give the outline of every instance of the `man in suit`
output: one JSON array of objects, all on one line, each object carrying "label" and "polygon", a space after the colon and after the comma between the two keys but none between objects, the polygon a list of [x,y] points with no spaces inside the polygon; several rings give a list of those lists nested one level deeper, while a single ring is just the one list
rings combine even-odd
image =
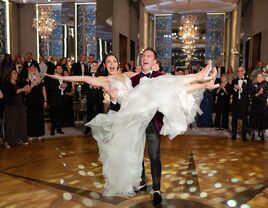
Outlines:
[{"label": "man in suit", "polygon": [[89,54],[88,59],[88,68],[90,72],[91,65],[93,61],[96,61],[96,59],[94,55],[95,54]]},{"label": "man in suit", "polygon": [[245,141],[247,140],[246,137],[247,132],[248,128],[248,110],[250,103],[251,82],[249,78],[245,76],[245,70],[243,67],[239,67],[237,71],[237,73],[238,77],[232,81],[232,88],[231,86],[233,98],[232,105],[232,140],[235,140],[237,137],[237,125],[238,119],[242,119],[242,140]]},{"label": "man in suit", "polygon": [[[55,135],[55,130],[57,130],[57,133],[61,134],[65,134],[62,130],[62,121],[63,117],[64,93],[65,89],[68,85],[61,80],[58,80],[50,78],[48,78],[47,82],[48,82],[47,86],[48,90],[50,93],[50,98],[49,102],[50,106],[51,126],[51,131],[50,135],[52,136]],[[55,74],[58,75],[62,76],[63,70],[61,66],[62,65],[57,65],[55,70]]]},{"label": "man in suit", "polygon": [[[87,99],[87,122],[88,122],[93,119],[96,115],[103,112],[103,92],[101,88],[99,87],[94,86],[86,84],[85,95],[86,93]],[[97,74],[98,64],[96,61],[92,61],[91,66],[90,65],[91,71],[89,72],[89,76],[94,76],[92,77],[98,76]],[[84,134],[88,134],[90,130],[90,128],[88,127],[86,127],[84,133]]]},{"label": "man in suit", "polygon": [[217,84],[221,82],[221,78],[222,76],[225,72],[225,68],[226,67],[222,66],[222,60],[220,59],[218,59],[215,66],[216,66],[217,72],[217,78],[216,76],[215,84]]},{"label": "man in suit", "polygon": [[[72,65],[71,72],[72,75],[81,76],[89,75],[89,72],[87,62],[87,57],[85,55],[81,55],[80,58],[79,62],[77,62]],[[86,94],[87,88],[87,84],[82,84],[81,88],[81,92],[83,95]],[[78,91],[78,85],[75,85],[75,96],[78,100],[80,96],[80,93]]]},{"label": "man in suit", "polygon": [[55,63],[54,65],[55,61],[55,60],[53,56],[49,56],[47,62],[46,60],[47,70],[47,74],[54,74],[55,72]]},{"label": "man in suit", "polygon": [[25,61],[22,68],[20,75],[20,78],[22,82],[25,82],[28,76],[28,68],[32,67],[30,66],[35,66],[38,70],[40,73],[40,68],[38,62],[35,60],[33,60],[32,54],[33,53],[30,52],[26,53],[25,57]]},{"label": "man in suit", "polygon": [[[163,125],[163,115],[159,112],[157,112],[152,120],[149,124],[146,130],[146,140],[148,148],[148,153],[151,165],[151,171],[153,183],[153,192],[154,190],[153,203],[155,205],[162,203],[162,198],[160,192],[161,170],[162,170],[161,166],[160,155],[160,131]],[[142,56],[142,72],[131,78],[133,87],[137,86],[141,82],[146,81],[146,79],[154,78],[163,75],[158,71],[152,71],[152,68],[155,67],[157,60],[157,55],[155,51],[151,48],[146,48]],[[144,165],[143,163],[142,179],[141,186],[137,188],[137,191],[143,191],[147,189],[145,178],[145,174]]]},{"label": "man in suit", "polygon": [[72,75],[81,75],[79,76],[83,75],[81,76],[88,75],[89,73],[87,63],[87,59],[85,55],[81,55],[80,57],[80,61],[76,63],[75,62],[72,66],[72,70],[71,68]]}]

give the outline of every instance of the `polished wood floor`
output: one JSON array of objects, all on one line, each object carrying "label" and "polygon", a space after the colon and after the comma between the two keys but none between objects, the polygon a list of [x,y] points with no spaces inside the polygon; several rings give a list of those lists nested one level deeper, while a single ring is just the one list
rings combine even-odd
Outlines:
[{"label": "polished wood floor", "polygon": [[[163,169],[162,173],[161,190],[163,194],[163,203],[160,207],[173,208],[177,207],[188,208],[224,207],[255,208],[268,208],[268,142],[242,142],[241,140],[233,141],[229,138],[212,136],[193,136],[185,135],[178,137],[171,141],[163,137],[161,144],[161,156]],[[146,208],[153,207],[151,201],[150,186],[147,193],[140,193],[133,197],[111,197],[107,198],[101,196],[104,181],[101,174],[102,166],[98,159],[98,147],[92,138],[84,137],[65,137],[67,138],[50,139],[32,142],[27,146],[17,146],[7,150],[0,146],[0,208],[52,208],[61,207],[65,208],[94,207],[106,208],[115,207]],[[147,177],[150,184],[150,171],[148,157],[145,155],[145,161]]]}]

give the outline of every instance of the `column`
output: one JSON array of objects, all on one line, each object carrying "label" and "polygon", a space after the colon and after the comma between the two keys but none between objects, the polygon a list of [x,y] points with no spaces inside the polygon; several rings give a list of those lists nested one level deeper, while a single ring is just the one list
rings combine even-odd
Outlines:
[{"label": "column", "polygon": [[75,37],[76,55],[76,61],[80,55],[87,55],[92,54],[96,55],[97,54],[97,50],[96,29],[96,3],[76,3],[75,6],[75,33],[76,39]]},{"label": "column", "polygon": [[161,63],[163,67],[166,72],[170,72],[171,63],[172,45],[172,15],[155,15],[155,49],[157,53],[158,57],[158,59]]},{"label": "column", "polygon": [[207,15],[206,34],[206,44],[205,53],[206,61],[211,60],[215,63],[216,59],[222,59],[223,64],[224,62],[223,58],[224,50],[224,38],[225,20],[225,16],[223,13],[219,14],[212,14],[208,13]]}]

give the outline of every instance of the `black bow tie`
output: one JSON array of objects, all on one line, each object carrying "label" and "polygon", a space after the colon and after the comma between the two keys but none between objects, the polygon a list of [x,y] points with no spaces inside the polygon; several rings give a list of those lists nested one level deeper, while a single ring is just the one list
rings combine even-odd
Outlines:
[{"label": "black bow tie", "polygon": [[151,77],[151,73],[148,73],[146,74],[142,72],[140,76],[140,78],[146,77],[149,78]]},{"label": "black bow tie", "polygon": [[240,80],[244,80],[244,78],[237,78]]}]

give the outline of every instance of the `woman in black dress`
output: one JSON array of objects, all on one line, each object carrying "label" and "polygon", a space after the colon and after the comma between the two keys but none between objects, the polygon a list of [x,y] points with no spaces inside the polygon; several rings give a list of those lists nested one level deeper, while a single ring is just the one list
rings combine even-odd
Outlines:
[{"label": "woman in black dress", "polygon": [[231,91],[231,86],[228,82],[228,79],[226,75],[222,75],[221,79],[220,88],[216,89],[216,97],[215,101],[216,115],[214,125],[216,128],[216,130],[219,130],[228,129],[229,112],[229,108]]},{"label": "woman in black dress", "polygon": [[27,126],[29,139],[31,140],[35,137],[39,139],[43,138],[41,137],[45,134],[44,119],[44,107],[45,109],[47,105],[47,101],[46,90],[44,84],[40,77],[38,70],[35,66],[31,66],[29,69],[28,74],[28,80],[27,78],[28,83],[32,86],[32,88],[30,92],[27,96]]},{"label": "woman in black dress", "polygon": [[25,107],[23,98],[23,94],[30,92],[31,88],[28,84],[22,87],[18,84],[18,72],[14,69],[6,74],[6,79],[3,85],[4,102],[5,104],[4,116],[5,136],[4,134],[5,142],[5,147],[10,149],[10,145],[18,144],[28,144],[27,141],[28,140],[27,129],[25,110]]},{"label": "woman in black dress", "polygon": [[263,141],[265,136],[264,132],[268,127],[268,84],[265,80],[262,73],[258,73],[256,77],[256,82],[253,86],[252,93],[252,102],[250,114],[250,126],[252,130],[252,138],[250,139],[254,140],[255,138],[255,130],[258,130],[262,141]]},{"label": "woman in black dress", "polygon": [[[64,127],[73,127],[74,125],[74,116],[73,103],[74,87],[72,82],[66,82],[67,86],[65,89],[64,94],[64,106],[61,106],[64,108],[64,112],[63,116],[62,125]],[[66,70],[64,70],[63,73],[64,76],[68,76],[70,75],[68,71]]]}]

